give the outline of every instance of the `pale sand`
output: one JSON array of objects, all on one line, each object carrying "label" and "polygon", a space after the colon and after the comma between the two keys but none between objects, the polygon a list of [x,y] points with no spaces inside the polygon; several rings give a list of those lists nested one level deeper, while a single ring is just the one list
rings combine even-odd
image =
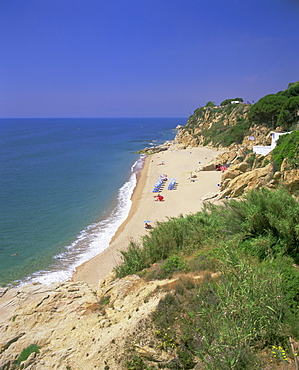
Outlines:
[{"label": "pale sand", "polygon": [[[108,248],[94,258],[78,267],[72,278],[73,281],[84,281],[93,287],[97,288],[99,280],[105,278],[110,271],[121,261],[121,254],[119,251],[124,250],[128,247],[130,240],[139,241],[141,236],[149,232],[144,227],[144,220],[150,220],[153,227],[156,221],[166,221],[168,217],[175,217],[200,211],[202,207],[202,198],[208,193],[216,193],[220,190],[218,186],[221,178],[221,172],[213,171],[204,171],[196,172],[199,167],[208,163],[212,159],[216,157],[220,152],[214,149],[198,147],[192,149],[161,152],[147,157],[144,168],[141,172],[136,188],[132,197],[132,207],[129,215],[125,222],[121,225],[112,239]],[[176,190],[167,190],[169,181],[167,181],[164,188],[161,192],[165,199],[163,202],[155,201],[153,190],[153,185],[162,173],[167,174],[169,180],[174,177],[178,183]],[[189,181],[191,174],[197,176],[194,182]],[[163,161],[164,165],[158,165]]]}]

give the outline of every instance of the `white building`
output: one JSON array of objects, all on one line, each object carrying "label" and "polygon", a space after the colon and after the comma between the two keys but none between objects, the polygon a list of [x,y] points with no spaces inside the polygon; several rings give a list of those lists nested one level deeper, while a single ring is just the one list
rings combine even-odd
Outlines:
[{"label": "white building", "polygon": [[271,135],[271,146],[264,146],[260,145],[256,146],[253,146],[253,152],[257,154],[260,154],[265,156],[273,150],[276,146],[278,140],[281,135],[283,135],[291,133],[292,132],[288,132],[282,133],[272,132]]}]

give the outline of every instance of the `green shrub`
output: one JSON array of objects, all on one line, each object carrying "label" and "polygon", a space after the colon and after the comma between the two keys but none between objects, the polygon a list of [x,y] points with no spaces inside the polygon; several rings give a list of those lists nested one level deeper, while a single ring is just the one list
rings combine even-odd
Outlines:
[{"label": "green shrub", "polygon": [[287,131],[298,122],[299,116],[298,118],[299,102],[299,96],[293,96],[288,99],[284,104],[281,109],[279,114],[277,124]]},{"label": "green shrub", "polygon": [[152,264],[166,259],[172,255],[180,252],[187,254],[195,249],[200,247],[203,234],[201,218],[193,215],[189,215],[185,217],[181,216],[177,218],[171,218],[166,222],[158,222],[154,229],[150,231],[149,235],[145,235],[142,239],[142,246],[135,243],[131,242],[127,250],[122,252],[123,264],[116,267],[117,276],[120,277],[138,272]]},{"label": "green shrub", "polygon": [[235,98],[233,99],[226,99],[220,103],[220,106],[224,106],[229,104],[233,101],[236,101],[243,102],[243,99],[241,98]]},{"label": "green shrub", "polygon": [[253,166],[253,164],[255,160],[256,156],[256,154],[254,153],[249,157],[248,157],[246,161],[250,167],[251,169]]},{"label": "green shrub", "polygon": [[211,101],[208,101],[205,106],[206,107],[214,107],[215,105],[215,103]]},{"label": "green shrub", "polygon": [[249,121],[253,124],[264,125],[274,130],[277,126],[277,120],[281,110],[283,106],[286,102],[288,98],[285,96],[277,94],[270,94],[263,97],[256,103],[251,107],[248,116]]},{"label": "green shrub", "polygon": [[253,255],[257,255],[260,259],[269,258],[274,258],[284,255],[290,255],[298,264],[299,260],[299,204],[285,189],[271,190],[264,188],[248,192],[243,201],[230,200],[222,209],[227,218],[226,232],[232,234],[238,235],[240,239],[240,247]]},{"label": "green shrub", "polygon": [[20,365],[23,361],[27,360],[27,359],[30,355],[31,354],[35,352],[35,353],[39,353],[39,349],[42,347],[40,347],[35,344],[32,344],[27,347],[23,349],[17,360],[17,364]]},{"label": "green shrub", "polygon": [[[219,145],[227,147],[234,143],[241,144],[250,126],[248,121],[244,120],[240,120],[236,125],[232,126],[225,126],[222,122],[214,123],[211,128],[206,130],[202,130],[201,134],[205,138],[204,145],[211,143],[215,146]],[[233,105],[231,109],[234,109]]]},{"label": "green shrub", "polygon": [[270,94],[263,97],[256,103],[251,107],[248,116],[248,118],[251,124],[254,123],[258,124],[265,125],[270,128],[274,129],[278,126],[282,126],[283,130],[288,130],[295,125],[298,121],[298,116],[297,114],[299,106],[299,82],[295,83],[289,84],[289,86],[285,91],[281,91],[276,94]]},{"label": "green shrub", "polygon": [[123,261],[124,262],[115,267],[116,274],[118,277],[122,277],[128,275],[134,274],[140,271],[144,268],[149,266],[150,265],[146,263],[146,258],[144,249],[141,248],[140,245],[131,241],[126,251],[121,251]]},{"label": "green shrub", "polygon": [[202,285],[198,294],[199,318],[198,326],[203,339],[198,354],[205,365],[205,369],[251,369],[260,364],[255,350],[276,344],[286,344],[287,340],[286,327],[283,320],[287,316],[288,310],[284,303],[283,282],[280,272],[276,269],[271,269],[268,264],[251,264],[239,258],[235,251],[227,250],[227,256],[221,279],[217,281],[211,281]]},{"label": "green shrub", "polygon": [[185,261],[181,256],[174,254],[176,255],[172,255],[167,259],[166,260],[162,266],[162,269],[165,273],[165,277],[168,276],[172,276],[173,273],[177,271],[185,271],[187,270],[187,266]]},{"label": "green shrub", "polygon": [[198,271],[198,272],[207,270],[211,270],[213,271],[217,269],[218,263],[216,256],[210,255],[205,250],[202,254],[200,251],[197,255],[190,259],[188,266],[189,267],[191,271]]},{"label": "green shrub", "polygon": [[134,355],[129,359],[127,360],[126,364],[126,368],[129,370],[147,370],[148,368],[145,364],[142,358],[136,355]]},{"label": "green shrub", "polygon": [[[278,263],[268,262],[258,263],[254,258],[250,262],[246,256],[241,256],[236,249],[222,248],[223,261],[220,278],[205,280],[199,285],[181,280],[177,284],[173,293],[169,293],[162,299],[153,315],[153,320],[158,332],[165,338],[176,337],[176,341],[170,343],[175,345],[183,369],[190,369],[194,367],[196,357],[201,359],[202,369],[251,369],[260,367],[258,350],[275,345],[287,346],[288,336],[292,335],[296,337],[298,330],[298,307],[296,313],[287,303],[287,293],[289,289],[298,291],[297,286],[298,282],[291,273],[291,260],[285,260],[283,269]],[[286,272],[287,270],[293,277],[289,278]]]},{"label": "green shrub", "polygon": [[[219,247],[224,243],[236,244],[247,253],[255,255],[260,259],[276,258],[283,255],[289,255],[299,264],[299,204],[285,189],[279,189],[275,191],[267,189],[249,191],[244,200],[229,200],[219,207],[209,203],[205,204],[202,211],[194,215],[169,219],[169,221],[157,223],[156,227],[147,235],[142,238],[142,245],[131,242],[127,250],[122,252],[124,262],[115,269],[119,277],[139,272],[154,263],[163,261],[174,255],[186,256],[201,249],[206,245]],[[200,269],[200,261],[191,260],[189,267],[193,270],[197,262]],[[166,265],[170,269],[170,261]]]},{"label": "green shrub", "polygon": [[[131,267],[139,269],[155,263],[160,272],[154,275],[163,274],[170,275],[177,271],[199,271],[208,270],[221,272],[216,279],[209,275],[200,282],[190,277],[180,278],[174,286],[173,290],[161,299],[152,317],[155,326],[161,335],[161,344],[165,350],[170,347],[176,354],[179,368],[192,369],[200,357],[202,369],[247,369],[262,368],[259,352],[267,348],[287,348],[289,336],[299,339],[299,289],[299,270],[293,267],[294,261],[298,263],[299,229],[299,203],[283,189],[274,190],[262,189],[249,192],[243,200],[230,200],[221,205],[205,204],[201,212],[186,217],[172,218],[167,222],[159,223],[142,241],[142,246],[131,245],[124,262],[128,271],[133,271]],[[170,364],[161,364],[162,368],[170,368]]]},{"label": "green shrub", "polygon": [[280,169],[282,162],[285,158],[289,158],[289,164],[291,168],[299,168],[299,131],[294,131],[290,134],[281,135],[277,143],[277,146],[273,149],[272,154],[272,159]]}]

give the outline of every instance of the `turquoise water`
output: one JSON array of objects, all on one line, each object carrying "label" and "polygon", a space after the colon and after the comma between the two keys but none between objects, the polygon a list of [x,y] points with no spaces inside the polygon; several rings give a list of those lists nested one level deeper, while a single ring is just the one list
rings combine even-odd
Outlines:
[{"label": "turquoise water", "polygon": [[136,182],[136,174],[142,166],[143,158],[135,152],[147,146],[162,143],[175,137],[174,127],[185,124],[186,118],[155,118],[137,119],[119,118],[117,119],[0,119],[0,231],[0,284],[5,284],[36,280],[46,283],[65,280],[71,275],[75,267],[97,254],[107,247],[111,238],[120,224],[126,217],[131,205],[130,198]]}]

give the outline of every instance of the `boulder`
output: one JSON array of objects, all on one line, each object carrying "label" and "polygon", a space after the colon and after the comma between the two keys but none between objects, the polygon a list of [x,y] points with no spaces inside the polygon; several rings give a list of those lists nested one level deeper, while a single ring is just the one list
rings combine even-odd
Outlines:
[{"label": "boulder", "polygon": [[250,189],[259,188],[263,186],[268,186],[272,172],[272,166],[270,163],[268,166],[261,168],[255,169],[251,171],[243,173],[228,181],[221,183],[221,191],[220,198],[227,197],[237,197],[242,195],[246,191]]},{"label": "boulder", "polygon": [[284,172],[283,173],[283,182],[287,189],[292,193],[297,192],[299,189],[299,169],[295,169],[291,170],[288,170]]},{"label": "boulder", "polygon": [[215,162],[218,164],[223,165],[229,164],[233,162],[236,159],[237,155],[236,151],[226,151],[226,152],[219,154],[214,161]]},{"label": "boulder", "polygon": [[234,166],[233,168],[237,171],[246,172],[248,168],[249,167],[247,162],[241,162],[241,163]]}]

